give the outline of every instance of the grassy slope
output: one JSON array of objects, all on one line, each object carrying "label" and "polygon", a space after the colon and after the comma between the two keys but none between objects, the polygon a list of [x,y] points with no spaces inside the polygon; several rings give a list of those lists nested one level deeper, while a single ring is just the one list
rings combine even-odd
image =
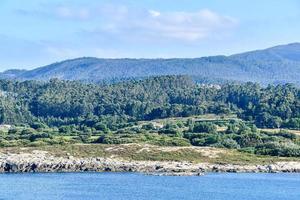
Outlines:
[{"label": "grassy slope", "polygon": [[[40,150],[47,151],[56,156],[72,156],[81,158],[88,157],[96,157],[119,158],[127,160],[148,161],[177,161],[202,162],[215,163],[238,164],[265,164],[282,161],[300,161],[300,158],[275,157],[269,156],[261,156],[238,151],[238,150],[221,149],[206,147],[194,147],[190,146],[184,147],[164,147],[151,145],[152,143],[148,141],[148,145],[146,142],[137,144],[110,145],[100,144],[73,144],[53,146],[27,147],[26,148],[12,147],[0,148],[0,153],[5,153],[9,152],[12,153],[29,152],[36,150]],[[234,115],[228,116],[203,115],[201,116],[197,116],[182,118],[172,118],[156,120],[151,121],[154,122],[159,125],[164,125],[171,122],[175,123],[179,121],[184,122],[190,119],[197,121],[206,121],[238,119]],[[145,121],[140,121],[136,127],[140,127],[145,124],[148,124],[150,121]],[[262,130],[272,132],[278,132],[280,129],[260,129]],[[295,134],[300,134],[299,131],[288,130]],[[66,139],[70,139],[74,136],[62,136]],[[222,131],[225,127],[218,127],[218,131]],[[93,136],[94,140],[99,136]]]},{"label": "grassy slope", "polygon": [[286,158],[266,156],[259,156],[241,152],[234,150],[222,149],[203,147],[165,147],[142,144],[111,145],[97,144],[90,144],[86,145],[80,144],[75,145],[55,146],[32,147],[24,148],[4,148],[0,149],[0,153],[18,153],[22,152],[29,153],[34,150],[41,150],[49,152],[53,155],[62,157],[71,156],[82,158],[87,157],[96,157],[119,158],[127,160],[146,161],[187,161],[197,163],[201,162],[233,164],[265,164],[282,161],[300,161],[300,158]]}]

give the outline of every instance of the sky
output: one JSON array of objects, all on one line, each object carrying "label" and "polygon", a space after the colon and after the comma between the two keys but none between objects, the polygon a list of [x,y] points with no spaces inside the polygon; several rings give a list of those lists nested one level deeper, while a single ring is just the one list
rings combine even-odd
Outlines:
[{"label": "sky", "polygon": [[300,42],[300,0],[294,0],[149,0],[25,0],[0,0],[0,71],[14,68],[23,69],[31,69],[67,59],[82,57],[117,58],[153,58],[198,57],[214,55],[227,55],[289,43]]}]

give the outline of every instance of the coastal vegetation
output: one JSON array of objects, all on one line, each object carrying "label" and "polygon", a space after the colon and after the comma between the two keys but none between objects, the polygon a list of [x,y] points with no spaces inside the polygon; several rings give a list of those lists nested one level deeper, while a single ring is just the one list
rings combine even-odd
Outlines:
[{"label": "coastal vegetation", "polygon": [[264,87],[254,83],[239,84],[235,83],[225,83],[221,85],[198,84],[187,76],[162,76],[111,84],[88,84],[76,81],[62,81],[55,78],[48,82],[28,81],[23,82],[4,80],[0,80],[0,124],[7,125],[0,127],[0,147],[21,147],[68,146],[78,144],[125,144],[136,143],[161,146],[195,146],[230,149],[243,153],[253,155],[262,155],[286,157],[300,157],[300,137],[297,131],[300,127],[300,89],[296,86],[289,84]]}]

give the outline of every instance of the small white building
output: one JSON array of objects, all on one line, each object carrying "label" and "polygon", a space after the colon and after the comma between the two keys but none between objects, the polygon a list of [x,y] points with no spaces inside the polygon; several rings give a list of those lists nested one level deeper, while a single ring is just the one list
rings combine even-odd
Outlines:
[{"label": "small white building", "polygon": [[0,90],[0,98],[1,96],[6,97],[7,96],[7,92]]},{"label": "small white building", "polygon": [[0,130],[9,130],[13,127],[11,125],[1,124],[0,125]]}]

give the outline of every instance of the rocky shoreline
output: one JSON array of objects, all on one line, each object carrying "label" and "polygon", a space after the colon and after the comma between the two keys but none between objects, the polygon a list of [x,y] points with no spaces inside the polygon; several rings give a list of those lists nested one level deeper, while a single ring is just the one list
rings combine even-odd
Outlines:
[{"label": "rocky shoreline", "polygon": [[186,176],[191,175],[201,175],[210,172],[255,173],[278,173],[282,172],[287,173],[300,173],[300,162],[280,162],[264,165],[244,165],[222,164],[199,163],[183,162],[142,161],[129,161],[113,158],[104,158],[100,157],[94,158],[76,158],[71,156],[65,157],[56,157],[43,151],[34,151],[31,153],[27,153],[11,154],[13,153],[0,154],[0,173],[13,173],[36,172],[136,172],[154,175],[169,175],[178,176],[182,175]]}]

